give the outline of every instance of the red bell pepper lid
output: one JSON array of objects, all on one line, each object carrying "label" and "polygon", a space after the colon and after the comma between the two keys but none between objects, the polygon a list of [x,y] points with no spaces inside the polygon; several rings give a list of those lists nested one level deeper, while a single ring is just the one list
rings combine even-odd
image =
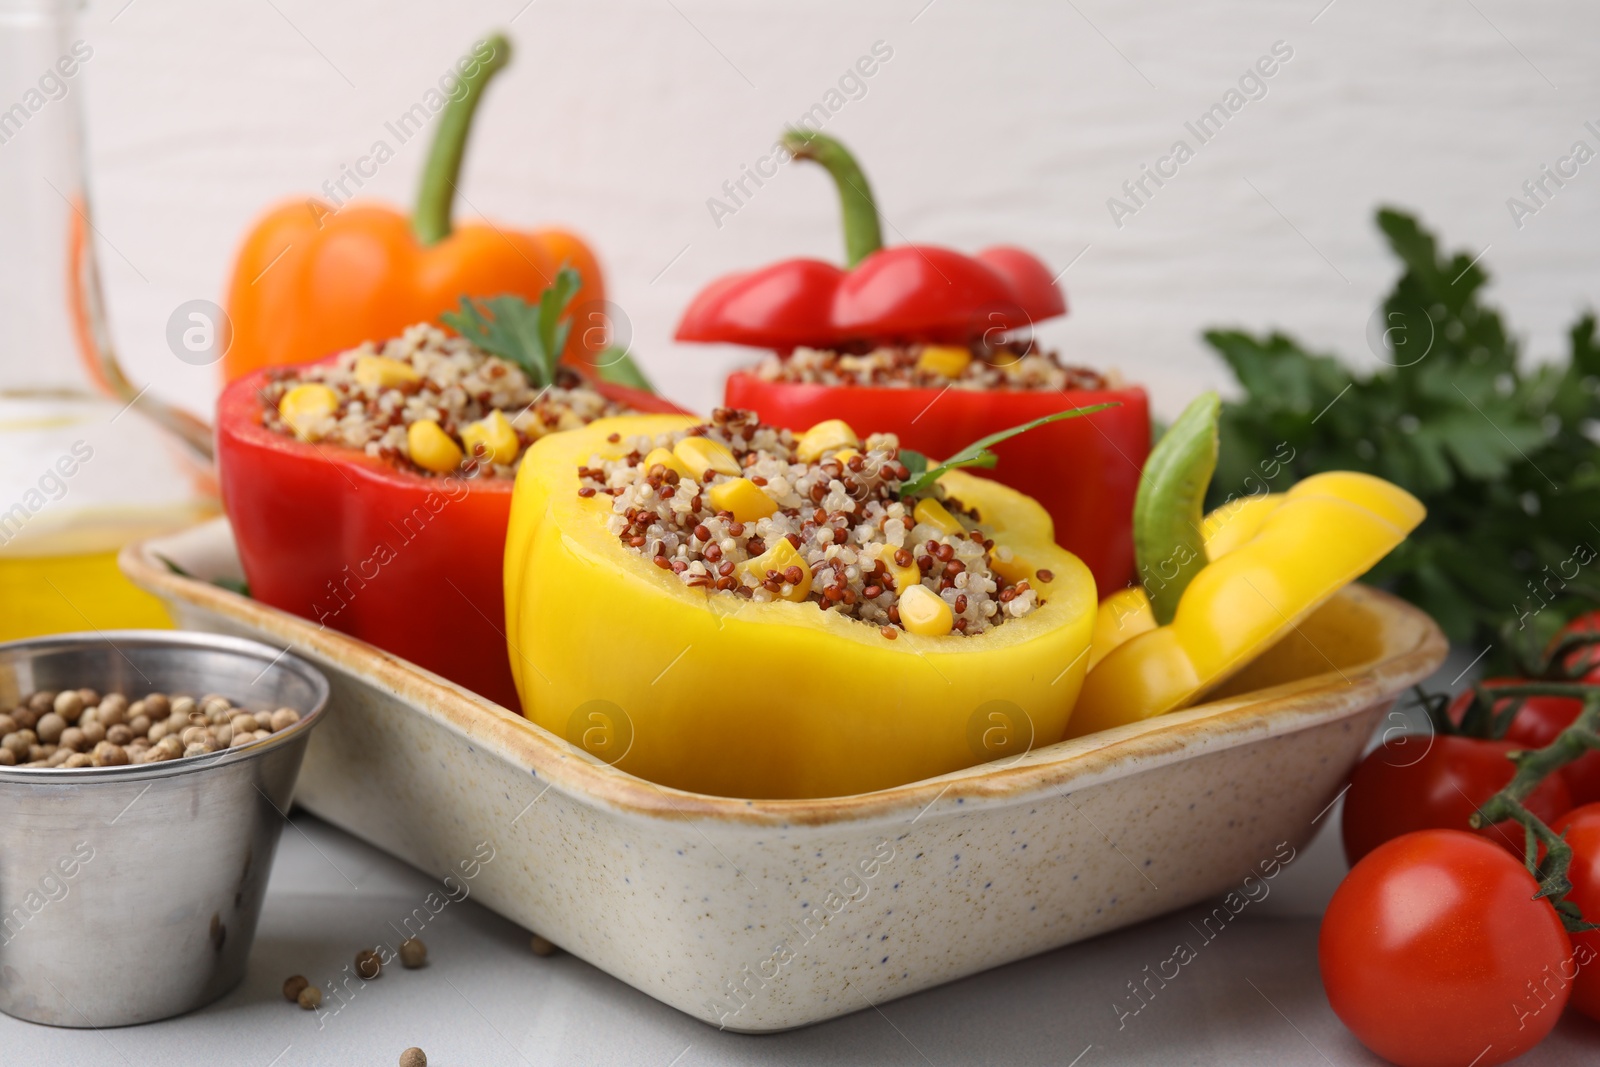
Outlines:
[{"label": "red bell pepper lid", "polygon": [[798,258],[719,278],[699,293],[685,312],[675,336],[680,341],[729,343],[787,351],[802,345],[829,348],[885,341],[967,343],[986,335],[1008,332],[1066,312],[1065,300],[1045,264],[1021,249],[1001,245],[970,256],[938,246],[905,245],[884,249],[875,199],[860,165],[837,140],[811,131],[789,131],[781,141],[795,158],[817,161],[833,178],[840,198],[848,271],[814,259]]}]

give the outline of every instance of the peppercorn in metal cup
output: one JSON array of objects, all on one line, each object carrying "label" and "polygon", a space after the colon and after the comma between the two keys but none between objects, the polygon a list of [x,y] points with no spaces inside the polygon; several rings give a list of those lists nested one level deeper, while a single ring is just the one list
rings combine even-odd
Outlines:
[{"label": "peppercorn in metal cup", "polygon": [[210,752],[157,761],[83,767],[0,767],[0,1012],[36,1022],[72,1027],[106,1027],[148,1022],[191,1011],[222,996],[242,980],[275,850],[309,737],[329,697],[328,683],[319,671],[294,655],[256,642],[224,636],[160,631],[65,634],[0,645],[0,706],[11,708],[31,693],[91,687],[102,693],[217,694],[243,709],[294,709],[300,717],[284,727]]}]

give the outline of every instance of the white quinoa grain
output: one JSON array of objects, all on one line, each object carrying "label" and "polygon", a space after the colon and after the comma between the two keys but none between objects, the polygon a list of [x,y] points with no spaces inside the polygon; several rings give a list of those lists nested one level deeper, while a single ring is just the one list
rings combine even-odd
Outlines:
[{"label": "white quinoa grain", "polygon": [[[556,383],[547,389],[538,389],[515,363],[484,352],[469,342],[423,322],[381,345],[368,341],[327,363],[280,369],[261,391],[265,427],[288,436],[296,434],[278,415],[278,405],[287,391],[305,382],[323,383],[335,392],[339,408],[306,432],[310,440],[359,450],[413,473],[434,474],[411,463],[406,427],[419,420],[434,420],[471,460],[460,430],[499,409],[517,432],[518,455],[510,464],[483,463],[473,466],[474,477],[512,478],[528,444],[549,433],[577,428],[602,417],[625,413],[627,409],[597,392],[570,368],[559,368]],[[354,375],[359,358],[374,355],[404,363],[420,375],[418,382],[395,386],[361,385]]]},{"label": "white quinoa grain", "polygon": [[924,346],[883,346],[861,355],[800,347],[787,357],[769,356],[754,368],[754,373],[764,380],[830,385],[977,390],[1093,390],[1117,387],[1116,376],[1062,363],[1056,353],[1038,350],[1027,342],[1014,342],[995,349],[974,348],[972,361],[954,378],[917,366]]},{"label": "white quinoa grain", "polygon": [[[765,603],[791,594],[801,573],[757,575],[741,566],[788,537],[812,574],[812,585],[805,601],[878,627],[900,627],[891,570],[917,563],[923,585],[950,604],[956,632],[974,636],[1039,607],[1038,593],[1023,582],[1012,585],[991,568],[989,552],[995,547],[966,508],[937,487],[919,495],[940,500],[962,528],[950,534],[913,518],[914,501],[901,501],[902,471],[897,440],[892,434],[868,437],[860,471],[845,468],[830,452],[810,463],[799,461],[793,433],[760,424],[752,412],[717,409],[710,423],[653,437],[637,435],[624,443],[630,452],[612,461],[596,455],[579,468],[580,488],[612,496],[605,528],[625,545],[691,587]],[[696,481],[659,466],[647,469],[642,459],[657,446],[669,450],[688,436],[703,436],[730,449],[745,476],[759,485],[779,510],[755,521],[737,522],[731,513],[715,511],[709,501],[712,488],[731,479],[719,473]]]}]

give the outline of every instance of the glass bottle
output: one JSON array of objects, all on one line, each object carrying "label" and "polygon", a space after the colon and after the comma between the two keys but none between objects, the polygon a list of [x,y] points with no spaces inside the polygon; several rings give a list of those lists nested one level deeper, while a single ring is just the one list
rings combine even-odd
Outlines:
[{"label": "glass bottle", "polygon": [[93,67],[94,46],[76,33],[77,0],[0,0],[0,640],[62,631],[171,625],[157,601],[128,583],[115,566],[116,551],[128,541],[176,529],[217,513],[205,425],[132,387],[117,365],[104,319],[84,167],[81,115],[86,67]]}]

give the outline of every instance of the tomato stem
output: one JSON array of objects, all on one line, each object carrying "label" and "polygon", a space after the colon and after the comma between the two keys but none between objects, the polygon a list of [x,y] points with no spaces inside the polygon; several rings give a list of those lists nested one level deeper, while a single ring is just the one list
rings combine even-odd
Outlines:
[{"label": "tomato stem", "polygon": [[780,142],[796,159],[808,159],[821,165],[833,179],[839,194],[848,266],[854,267],[865,258],[884,247],[876,203],[864,172],[852,154],[839,141],[815,131],[790,129],[783,134]]},{"label": "tomato stem", "polygon": [[[1540,896],[1550,899],[1570,933],[1600,929],[1600,925],[1585,921],[1575,904],[1565,899],[1572,889],[1568,874],[1573,854],[1570,845],[1521,803],[1552,773],[1600,746],[1600,684],[1532,682],[1525,684],[1478,686],[1474,703],[1488,706],[1498,699],[1543,696],[1579,698],[1584,706],[1575,720],[1542,749],[1509,753],[1516,769],[1510,782],[1478,808],[1469,821],[1474,829],[1512,819],[1523,826],[1525,835],[1525,863],[1540,885]],[[1546,847],[1545,860],[1536,859],[1540,843]]]},{"label": "tomato stem", "polygon": [[[451,96],[440,113],[436,130],[423,171],[412,221],[412,229],[420,245],[431,246],[448,237],[452,231],[452,212],[457,183],[474,114],[486,85],[511,59],[511,44],[503,34],[495,33],[473,49],[473,59],[460,74],[460,94]],[[490,50],[488,56],[481,58],[484,49]]]}]

